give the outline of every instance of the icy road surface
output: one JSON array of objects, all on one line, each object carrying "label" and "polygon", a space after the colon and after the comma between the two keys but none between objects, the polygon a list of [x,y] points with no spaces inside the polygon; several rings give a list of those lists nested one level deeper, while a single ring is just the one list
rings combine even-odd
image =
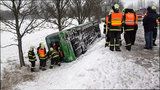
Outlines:
[{"label": "icy road surface", "polygon": [[[143,49],[144,45],[144,38],[143,29],[141,25],[137,33],[137,37],[135,45],[132,47],[132,51],[130,52],[126,50],[125,49],[124,44],[125,44],[123,39],[123,41],[122,52],[110,51],[108,47],[104,48],[105,39],[103,38],[98,40],[90,47],[88,51],[77,59],[77,60],[70,63],[62,63],[61,67],[56,66],[52,69],[48,69],[45,71],[36,72],[36,79],[33,81],[25,82],[20,84],[15,87],[15,89],[26,90],[42,90],[63,89],[151,89],[160,88],[159,85],[159,46],[155,46],[153,50],[147,50]],[[103,29],[103,24],[101,24],[101,29]],[[158,41],[157,39],[157,44],[159,45]]]}]

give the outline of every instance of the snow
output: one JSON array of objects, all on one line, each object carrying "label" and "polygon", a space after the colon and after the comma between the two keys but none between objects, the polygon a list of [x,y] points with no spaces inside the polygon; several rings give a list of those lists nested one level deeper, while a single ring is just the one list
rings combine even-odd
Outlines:
[{"label": "snow", "polygon": [[[42,26],[35,29],[37,30],[33,32],[33,33],[25,35],[22,39],[22,46],[24,54],[26,64],[27,63],[29,63],[27,57],[27,53],[30,47],[30,46],[34,46],[35,48],[36,49],[39,45],[40,41],[41,42],[45,43],[46,41],[45,42],[45,37],[49,35],[50,34],[57,32],[58,32],[57,26],[51,23],[47,22]],[[1,48],[1,73],[3,73],[3,68],[7,67],[8,63],[12,63],[13,62],[19,64],[18,53],[18,47],[16,46],[12,46],[5,48]],[[17,44],[17,42],[15,40],[16,37],[11,33],[5,32],[1,32],[1,47],[5,46],[6,45],[13,44]],[[25,23],[22,24],[24,25],[21,29],[23,30],[30,21],[28,20],[26,20]],[[69,26],[72,27],[79,24],[78,23],[76,20],[71,21],[74,23],[75,24],[71,25]],[[1,28],[10,29],[4,25],[3,24],[2,22],[1,24]],[[42,20],[37,21],[39,22]],[[69,20],[70,22],[71,20],[71,19]],[[47,45],[46,46],[47,48]]]},{"label": "snow", "polygon": [[[61,67],[56,66],[55,65],[53,69],[48,69],[44,71],[35,72],[36,78],[34,81],[30,81],[21,83],[15,87],[14,88],[14,89],[23,90],[38,90],[61,89],[152,89],[159,88],[159,61],[158,46],[154,48],[152,51],[146,50],[143,49],[144,43],[144,36],[142,26],[138,26],[140,27],[137,33],[137,39],[135,44],[132,48],[131,52],[127,51],[124,46],[121,47],[122,51],[122,52],[115,52],[110,51],[108,47],[105,48],[104,45],[105,41],[103,31],[103,24],[105,23],[101,23],[100,26],[101,32],[103,37],[97,40],[96,40],[94,44],[90,46],[88,51],[84,54],[74,61],[70,63],[62,63]],[[32,45],[36,47],[38,46],[39,42],[45,42],[44,37],[52,33],[57,31],[52,29],[47,28],[46,30],[44,27],[42,31],[38,31],[32,34],[25,36],[23,39],[24,44],[23,45],[24,53],[25,57],[30,45]],[[2,49],[1,58],[3,59],[1,63],[5,66],[4,64],[6,60],[10,59],[12,60],[17,59],[17,53],[15,53],[17,49],[16,47],[7,47],[9,48]],[[12,37],[6,37],[6,35],[9,36],[9,34],[3,32],[1,37],[6,39],[1,41],[3,42],[1,43],[10,43],[10,38]],[[158,45],[159,37],[157,37],[157,42],[156,42]],[[36,62],[37,67],[36,67],[38,70],[38,62]],[[123,40],[123,45],[125,45],[124,41]],[[49,26],[44,26],[47,27]]]}]

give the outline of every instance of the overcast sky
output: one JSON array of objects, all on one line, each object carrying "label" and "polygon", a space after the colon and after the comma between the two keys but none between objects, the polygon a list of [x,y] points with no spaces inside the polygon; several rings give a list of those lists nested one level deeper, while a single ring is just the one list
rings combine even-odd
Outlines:
[{"label": "overcast sky", "polygon": [[[134,5],[137,4],[138,0],[120,0],[124,3],[124,7],[128,7],[129,4],[130,6],[133,2]],[[159,0],[143,0],[141,1],[145,1],[146,5],[147,8],[147,2],[149,1],[153,1],[158,5],[156,6],[160,6],[157,4],[159,4]],[[0,9],[2,10],[6,10],[8,9],[0,5]]]},{"label": "overcast sky", "polygon": [[[133,4],[131,3],[136,4],[138,4],[136,3],[140,0],[122,0],[120,1],[124,2],[124,6],[127,7],[129,6],[127,5]],[[147,8],[148,3],[146,2],[150,1],[154,1],[155,3],[155,5],[156,3],[158,7],[159,6],[158,3],[159,5],[159,0],[141,0],[145,2]]]}]

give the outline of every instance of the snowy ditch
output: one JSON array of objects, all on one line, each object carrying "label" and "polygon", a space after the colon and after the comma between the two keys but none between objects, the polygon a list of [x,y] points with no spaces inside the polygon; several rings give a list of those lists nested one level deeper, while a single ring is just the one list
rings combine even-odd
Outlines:
[{"label": "snowy ditch", "polygon": [[[159,57],[158,50],[159,50],[158,46],[156,47],[151,51],[145,50],[143,49],[144,43],[144,38],[142,26],[138,26],[140,27],[137,33],[137,39],[135,44],[132,48],[132,52],[126,51],[124,46],[121,47],[122,51],[123,52],[111,52],[108,48],[107,46],[105,49],[104,44],[105,42],[104,35],[102,35],[102,39],[97,40],[89,49],[86,53],[79,57],[77,60],[70,63],[62,63],[62,66],[60,67],[55,66],[54,69],[48,69],[44,72],[40,71],[33,74],[36,75],[35,79],[32,81],[28,81],[21,83],[20,83],[13,89],[18,90],[37,90],[64,89],[155,89],[160,88],[159,85]],[[45,42],[43,38],[49,34],[53,33],[53,29],[48,29],[48,28],[41,31],[39,31],[35,33],[25,36],[26,37],[22,40],[26,43],[23,45],[25,56],[26,56],[30,45],[33,44],[36,48],[40,42],[42,41]],[[16,53],[17,48],[15,47],[8,47],[10,48],[1,49],[2,62],[2,68],[7,66],[8,64],[7,60],[17,60]],[[9,36],[11,35],[7,34],[1,33],[3,40],[0,41],[2,41],[2,45],[6,43],[10,43],[11,37],[6,37],[6,35]],[[100,29],[103,30],[103,23],[100,24]],[[29,63],[26,57],[25,61]],[[123,45],[125,45],[124,41],[123,40]],[[14,51],[16,52],[8,52],[10,51]],[[157,39],[157,44],[159,43]],[[4,39],[5,36],[6,38]],[[38,66],[38,61],[37,64]]]}]

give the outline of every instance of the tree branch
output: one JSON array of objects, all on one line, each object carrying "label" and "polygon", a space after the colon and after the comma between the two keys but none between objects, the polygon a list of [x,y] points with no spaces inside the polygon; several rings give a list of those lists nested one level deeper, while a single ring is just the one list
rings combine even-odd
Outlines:
[{"label": "tree branch", "polygon": [[4,48],[12,46],[18,46],[18,44],[10,44],[8,45],[3,46],[0,48]]},{"label": "tree branch", "polygon": [[2,20],[0,21],[11,29],[14,30],[16,30],[15,24],[9,21],[5,20]]},{"label": "tree branch", "polygon": [[12,7],[6,3],[5,4],[5,0],[1,0],[2,4],[0,4],[6,7],[12,11],[13,11]]},{"label": "tree branch", "polygon": [[[30,23],[30,25],[29,23],[27,27],[26,27],[24,31],[21,35],[22,38],[26,33],[31,33],[33,30],[34,29],[40,25],[44,22],[46,21],[44,20],[34,26],[30,26],[34,23],[32,22],[36,22],[36,20],[34,21],[33,19]],[[29,29],[29,27],[30,27],[30,28]]]},{"label": "tree branch", "polygon": [[0,29],[2,32],[9,32],[13,34],[15,34],[17,33],[10,30],[8,30]]}]

